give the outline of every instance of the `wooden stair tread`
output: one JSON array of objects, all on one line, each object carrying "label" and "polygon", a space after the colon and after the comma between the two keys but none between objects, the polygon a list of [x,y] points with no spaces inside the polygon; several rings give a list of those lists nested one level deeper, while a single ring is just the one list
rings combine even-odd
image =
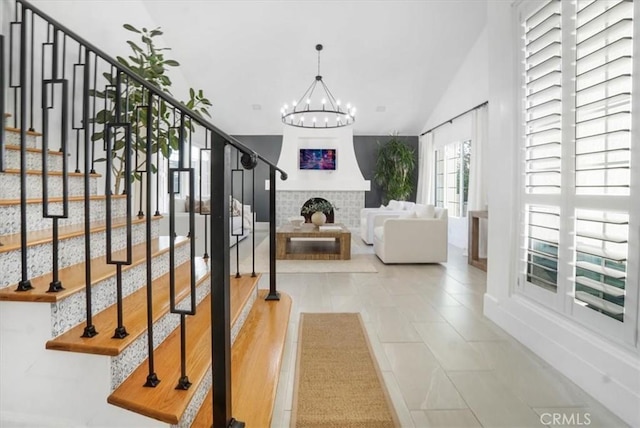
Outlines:
[{"label": "wooden stair tread", "polygon": [[[86,323],[80,324],[54,339],[47,341],[46,349],[114,356],[118,355],[137,338],[147,330],[147,290],[144,286],[123,299],[123,323],[129,335],[122,339],[113,339],[112,335],[117,325],[117,306],[114,304],[94,316],[93,322],[99,334],[92,338],[82,337]],[[169,287],[170,275],[169,272],[153,281],[153,315],[154,323],[170,311],[169,297],[170,293]],[[175,269],[176,289],[176,302],[180,302],[184,297],[189,295],[190,287],[190,263],[186,262]],[[209,277],[209,264],[200,257],[194,258],[196,275],[196,287]]]},{"label": "wooden stair tread", "polygon": [[[21,203],[20,199],[0,199],[0,206],[18,205]],[[69,196],[68,199],[71,202],[77,202],[84,201],[84,196]],[[26,200],[26,204],[31,204],[42,203],[42,198],[30,198]],[[89,200],[105,200],[107,196],[103,195],[91,195]],[[63,202],[63,197],[50,197],[48,202]],[[126,195],[112,195],[111,197],[114,199],[122,199],[126,198]]]},{"label": "wooden stair tread", "polygon": [[[52,242],[52,229],[45,229],[43,230],[29,232],[27,236],[27,246],[37,245]],[[77,224],[59,227],[59,240],[67,239],[79,236],[84,236],[85,232],[85,224]],[[21,233],[7,235],[0,237],[0,241],[3,245],[0,248],[0,253],[15,250],[21,248]],[[106,230],[106,220],[101,220],[90,223],[91,233],[100,232]],[[112,228],[126,227],[126,218],[114,218],[112,221]],[[132,220],[132,225],[144,223],[146,218],[133,217]],[[153,216],[151,221],[156,221],[162,218],[161,216]]]},{"label": "wooden stair tread", "polygon": [[[20,151],[21,147],[22,146],[16,145],[11,145],[7,144],[9,145],[5,145],[6,150]],[[38,153],[42,153],[42,149],[39,148],[27,147],[26,150],[28,152]],[[64,154],[63,153],[57,150],[49,150],[48,153],[50,155],[56,155],[61,156]]]},{"label": "wooden stair tread", "polygon": [[[22,131],[18,128],[11,127],[9,126],[5,126],[5,130],[9,132],[18,133],[19,133]],[[42,136],[42,133],[26,130],[27,135],[39,137]]]},{"label": "wooden stair tread", "polygon": [[[43,170],[27,170],[25,174],[32,175],[43,175]],[[69,172],[66,174],[70,177],[84,177],[86,174],[79,172]],[[2,173],[9,174],[20,174],[20,169],[6,169]],[[64,174],[60,171],[49,171],[48,175],[57,176],[61,176]],[[97,178],[103,175],[96,173],[91,173],[89,177],[93,177]]]},{"label": "wooden stair tread", "polygon": [[[178,423],[199,385],[211,367],[211,299],[210,294],[198,305],[196,315],[187,317],[187,375],[193,384],[188,390],[175,390],[180,374],[180,327],[173,331],[157,348],[155,354],[155,366],[156,372],[161,381],[155,388],[143,388],[148,374],[147,359],[106,399],[109,403],[164,422],[174,424]],[[231,277],[231,290],[240,284],[245,289],[253,290],[259,279],[245,275],[240,278]],[[237,319],[235,312],[241,311],[243,307],[233,301],[239,293],[231,292],[231,319]],[[254,287],[246,287],[247,283],[254,284]]]},{"label": "wooden stair tread", "polygon": [[[0,301],[17,301],[54,303],[84,289],[85,285],[85,263],[80,263],[59,270],[59,278],[65,289],[54,293],[47,292],[53,277],[50,273],[31,279],[32,290],[17,293],[14,286],[0,289]],[[106,257],[102,255],[91,260],[92,285],[116,274],[116,267],[106,263]],[[123,272],[145,262],[146,258],[146,242],[132,246],[132,265],[123,266]],[[170,242],[168,237],[160,237],[152,240],[151,250],[154,257],[169,251]],[[177,237],[175,243],[177,247],[188,244],[189,239],[185,237]],[[124,259],[126,255],[126,248],[113,253],[116,259]]]},{"label": "wooden stair tread", "polygon": [[[249,315],[232,348],[231,374],[232,380],[232,401],[233,417],[245,423],[247,427],[270,427],[271,422],[290,312],[292,302],[288,295],[281,293],[281,301],[264,301],[269,290],[259,290],[257,299]],[[194,427],[211,427],[213,423],[212,402],[212,391],[210,390],[192,425]]]}]

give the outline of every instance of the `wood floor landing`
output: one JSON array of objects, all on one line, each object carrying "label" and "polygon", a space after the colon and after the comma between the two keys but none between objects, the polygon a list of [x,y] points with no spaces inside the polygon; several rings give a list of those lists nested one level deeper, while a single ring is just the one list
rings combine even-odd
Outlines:
[{"label": "wood floor landing", "polygon": [[[270,427],[282,360],[292,301],[288,295],[281,293],[281,301],[265,301],[268,290],[259,290],[259,294],[250,314],[232,347],[232,416],[238,420],[246,423],[246,427]],[[212,426],[212,394],[210,390],[192,426],[194,428],[208,428]]]},{"label": "wood floor landing", "polygon": [[[81,263],[61,269],[59,273],[59,278],[65,289],[54,293],[47,292],[52,278],[51,272],[30,280],[34,289],[22,292],[15,292],[15,286],[6,287],[0,290],[0,301],[48,302],[53,303],[84,289],[85,285],[85,264]],[[105,255],[94,258],[91,262],[92,285],[110,277],[116,275],[116,267],[106,263]],[[132,264],[123,266],[124,272],[146,261],[146,242],[132,247]],[[160,237],[153,240],[151,247],[152,257],[161,255],[169,251],[170,242],[168,237]],[[189,243],[189,238],[183,237],[177,237],[175,241],[176,248]],[[121,250],[113,253],[115,259],[124,259],[127,250]]]},{"label": "wood floor landing", "polygon": [[[45,229],[43,230],[29,232],[27,236],[27,246],[30,246],[49,243],[52,241],[52,229]],[[59,227],[59,240],[67,239],[85,235],[85,228],[84,224],[76,224],[78,225],[63,226]],[[21,248],[21,233],[6,235],[1,238],[2,246],[0,246],[0,253],[15,250]],[[90,223],[90,233],[96,233],[106,230],[106,220],[101,220]],[[112,220],[112,228],[126,227],[126,218],[117,218]],[[133,225],[145,223],[147,218],[136,218],[131,219]],[[153,216],[151,221],[157,221],[161,219],[161,216]]]},{"label": "wood floor landing", "polygon": [[[81,337],[84,331],[85,323],[80,324],[63,334],[47,342],[46,349],[55,350],[114,356],[118,355],[128,346],[147,330],[147,290],[145,286],[123,299],[123,323],[129,335],[121,339],[111,338],[117,326],[117,305],[112,305],[93,317],[93,322],[99,334],[92,338]],[[153,281],[153,321],[157,321],[169,312],[170,308],[169,303],[169,272]],[[190,263],[185,263],[175,269],[176,289],[176,302],[180,302],[184,298],[189,295],[190,287]],[[201,258],[194,259],[196,275],[196,288],[209,277],[209,265]]]},{"label": "wood floor landing", "polygon": [[[187,375],[193,384],[188,390],[176,390],[175,388],[180,377],[180,327],[171,333],[163,343],[158,346],[155,353],[155,370],[161,381],[155,388],[143,388],[148,372],[147,361],[143,362],[108,398],[109,403],[170,424],[178,423],[199,385],[211,369],[211,325],[210,294],[197,306],[197,315],[187,317],[187,329],[186,342],[188,367]],[[240,278],[231,277],[231,319],[237,319],[242,309],[250,294],[254,292],[259,277],[252,278],[248,274]]]}]

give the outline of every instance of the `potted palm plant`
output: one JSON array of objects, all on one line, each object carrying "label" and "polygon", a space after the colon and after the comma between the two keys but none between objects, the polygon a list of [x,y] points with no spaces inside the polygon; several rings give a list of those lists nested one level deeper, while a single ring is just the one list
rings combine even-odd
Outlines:
[{"label": "potted palm plant", "polygon": [[415,168],[415,151],[399,138],[395,133],[386,144],[380,146],[376,163],[374,178],[375,182],[381,186],[383,194],[383,203],[387,204],[389,200],[404,200],[408,199],[413,191],[412,175]]}]

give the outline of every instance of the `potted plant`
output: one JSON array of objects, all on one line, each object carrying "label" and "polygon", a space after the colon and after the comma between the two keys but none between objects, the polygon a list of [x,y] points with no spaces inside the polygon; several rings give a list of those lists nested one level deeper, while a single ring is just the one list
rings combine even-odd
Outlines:
[{"label": "potted plant", "polygon": [[326,221],[326,216],[329,212],[335,208],[331,203],[324,199],[314,199],[303,207],[301,211],[302,213],[307,215],[311,214],[311,221],[314,225],[319,226],[324,225]]},{"label": "potted plant", "polygon": [[[146,91],[133,80],[124,85],[119,101],[114,90],[92,91],[92,95],[107,101],[105,108],[97,113],[95,122],[102,125],[116,121],[116,105],[119,104],[121,112],[120,121],[131,123],[132,131],[136,133],[137,138],[132,139],[132,154],[125,153],[125,132],[117,131],[113,139],[112,158],[112,173],[114,177],[114,193],[119,194],[124,172],[126,156],[138,154],[136,158],[139,162],[132,169],[131,181],[140,180],[142,175],[136,171],[147,169],[144,165],[147,145],[146,136],[146,114],[142,114],[137,107],[145,104]],[[117,61],[159,89],[169,94],[172,83],[166,72],[168,68],[180,66],[177,61],[167,58],[164,52],[171,49],[157,47],[153,39],[163,34],[160,28],[149,30],[145,28],[139,29],[129,24],[123,24],[126,30],[140,35],[141,45],[131,40],[127,41],[133,53],[126,58],[117,56]],[[154,154],[159,150],[164,158],[168,158],[173,150],[179,149],[179,135],[173,121],[170,110],[163,101],[159,105],[155,102],[152,108],[153,118],[162,122],[163,126],[152,126],[152,144],[151,149]],[[189,91],[189,100],[184,105],[193,110],[196,114],[210,116],[207,109],[212,104],[204,95],[202,90],[196,91],[192,87]],[[104,72],[103,76],[112,88],[115,84],[115,76],[110,72]],[[185,141],[194,129],[190,122],[186,121],[183,134]],[[104,130],[93,133],[92,141],[105,140]],[[151,164],[151,172],[156,173],[156,166]],[[98,162],[107,160],[103,158],[95,160]]]},{"label": "potted plant", "polygon": [[399,138],[397,134],[393,134],[388,142],[380,147],[376,164],[374,176],[375,182],[381,186],[383,194],[383,203],[386,204],[390,200],[405,200],[410,197],[413,190],[412,175],[415,168],[415,163],[414,150]]}]

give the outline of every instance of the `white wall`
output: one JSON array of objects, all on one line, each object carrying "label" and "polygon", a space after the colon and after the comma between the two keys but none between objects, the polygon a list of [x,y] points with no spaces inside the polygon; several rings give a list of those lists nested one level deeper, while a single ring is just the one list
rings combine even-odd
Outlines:
[{"label": "white wall", "polygon": [[[318,130],[287,126],[283,126],[283,141],[279,159],[277,163],[278,167],[288,172],[288,179],[284,182],[278,176],[277,190],[302,190],[351,191],[370,191],[370,181],[364,179],[356,159],[353,141],[353,128],[350,126],[338,128]],[[304,170],[299,170],[299,152],[300,148],[327,149],[336,149],[336,170],[332,171]]]},{"label": "white wall", "polygon": [[423,132],[432,128],[483,102],[487,101],[489,92],[488,79],[489,61],[487,53],[488,49],[488,30],[486,26],[468,53],[461,66],[450,83],[447,89],[423,127]]},{"label": "white wall", "polygon": [[638,350],[615,343],[608,338],[599,335],[564,315],[535,303],[516,292],[519,239],[518,226],[519,198],[517,156],[519,138],[517,128],[518,118],[518,64],[516,54],[519,40],[517,20],[510,2],[488,2],[489,90],[489,156],[487,164],[488,180],[489,225],[487,290],[484,301],[485,315],[491,319],[631,425],[640,426],[640,392],[637,387],[640,376],[640,360]]},{"label": "white wall", "polygon": [[[458,115],[463,112],[488,100],[489,96],[488,75],[489,66],[488,49],[488,31],[486,26],[474,45],[468,53],[461,67],[452,80],[445,93],[422,129],[428,130]],[[440,144],[446,144],[456,141],[468,140],[472,134],[472,124],[471,115],[469,114],[460,118],[451,125],[447,124],[434,131],[434,148]],[[466,248],[468,239],[468,218],[453,218],[449,212],[448,237],[449,243],[460,248]],[[432,166],[428,164],[427,168],[431,170]],[[485,154],[482,159],[487,159]]]}]

